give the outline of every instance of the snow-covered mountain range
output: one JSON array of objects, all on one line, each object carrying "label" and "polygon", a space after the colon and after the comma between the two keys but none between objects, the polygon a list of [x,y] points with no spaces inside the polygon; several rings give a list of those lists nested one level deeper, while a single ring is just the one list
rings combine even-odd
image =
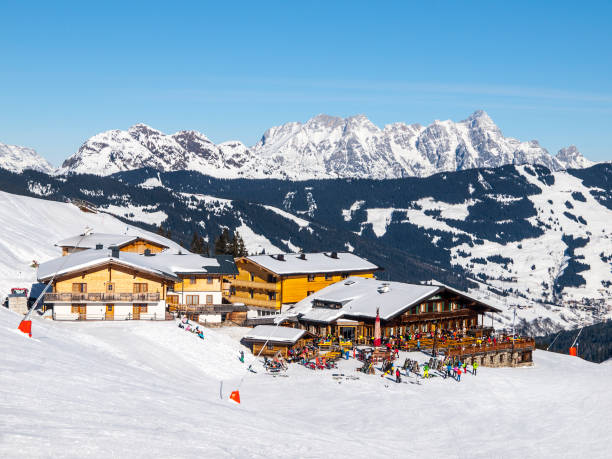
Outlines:
[{"label": "snow-covered mountain range", "polygon": [[221,178],[277,178],[295,180],[334,178],[369,178],[380,179],[416,176],[421,177],[444,171],[452,171],[483,167],[497,167],[509,164],[540,164],[552,170],[587,167],[593,164],[573,146],[563,149],[554,157],[536,141],[523,142],[513,138],[507,138],[484,111],[477,111],[464,121],[436,121],[430,125],[395,123],[379,128],[363,115],[346,118],[318,115],[304,123],[292,122],[268,129],[257,144],[249,148],[237,140],[216,144],[197,131],[182,131],[168,135],[143,124],[134,125],[126,131],[114,130],[103,132],[87,140],[78,151],[63,163],[59,173],[86,173],[104,175],[146,167],[153,167],[161,171],[191,170]]},{"label": "snow-covered mountain range", "polygon": [[55,169],[47,160],[42,157],[33,149],[26,147],[11,145],[0,143],[0,167],[18,173],[28,169],[36,170],[47,173],[53,173]]}]

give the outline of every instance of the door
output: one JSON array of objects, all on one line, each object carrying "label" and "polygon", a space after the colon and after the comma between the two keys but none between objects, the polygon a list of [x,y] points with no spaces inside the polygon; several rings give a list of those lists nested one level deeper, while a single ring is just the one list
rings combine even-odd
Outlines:
[{"label": "door", "polygon": [[71,312],[75,314],[79,314],[77,320],[85,320],[86,318],[86,305],[84,304],[73,304],[71,308]]},{"label": "door", "polygon": [[105,316],[105,320],[114,320],[114,305],[112,304],[107,304],[106,307]]},{"label": "door", "polygon": [[139,320],[142,318],[142,314],[146,314],[147,312],[147,305],[145,304],[134,304],[133,307],[133,311],[132,316],[133,320]]},{"label": "door", "polygon": [[355,327],[340,327],[341,333],[341,337],[342,337],[344,341],[354,341],[355,335]]}]

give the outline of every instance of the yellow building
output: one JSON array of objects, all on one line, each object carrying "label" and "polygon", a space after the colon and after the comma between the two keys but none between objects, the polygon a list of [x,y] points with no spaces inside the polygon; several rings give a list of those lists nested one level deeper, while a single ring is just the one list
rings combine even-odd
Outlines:
[{"label": "yellow building", "polygon": [[68,238],[54,244],[62,249],[62,256],[89,249],[118,247],[120,251],[144,254],[147,249],[152,254],[159,253],[169,248],[160,240],[153,240],[153,238],[147,238],[135,235],[123,235],[99,233],[92,233],[84,236],[80,235]]},{"label": "yellow building", "polygon": [[77,251],[41,264],[38,269],[39,282],[48,282],[53,278],[52,292],[45,295],[44,303],[53,305],[53,318],[57,320],[129,320],[134,319],[165,320],[168,305],[171,311],[190,313],[193,319],[203,322],[221,322],[226,314],[236,310],[231,304],[222,305],[223,275],[234,275],[237,271],[232,257],[207,257],[187,252],[170,253],[166,252],[156,254],[149,252],[142,254],[131,252],[122,252],[117,246],[109,249],[100,248]]},{"label": "yellow building", "polygon": [[257,311],[252,315],[262,316],[278,313],[287,306],[294,304],[321,289],[350,276],[373,277],[374,273],[381,268],[360,257],[348,252],[322,252],[320,253],[310,253],[249,256],[236,259],[236,266],[239,274],[230,279],[230,287],[229,298],[231,302],[246,304],[251,311]]}]

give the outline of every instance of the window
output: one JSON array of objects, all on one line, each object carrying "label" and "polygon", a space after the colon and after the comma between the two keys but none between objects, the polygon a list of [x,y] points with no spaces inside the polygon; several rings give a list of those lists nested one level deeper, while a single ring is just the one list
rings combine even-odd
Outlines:
[{"label": "window", "polygon": [[207,276],[207,284],[213,284],[213,277],[209,276],[208,278]]},{"label": "window", "polygon": [[113,305],[107,305],[107,312],[113,312]]},{"label": "window", "polygon": [[250,280],[252,283],[255,279],[255,277],[253,273],[249,273],[250,275]]},{"label": "window", "polygon": [[186,304],[189,305],[198,305],[199,303],[199,295],[186,295]]},{"label": "window", "polygon": [[196,284],[196,278],[195,276],[191,276],[190,279],[190,284]]},{"label": "window", "polygon": [[254,292],[252,288],[251,290],[250,288],[249,293],[250,298],[254,298]]},{"label": "window", "polygon": [[272,350],[274,349],[274,345],[273,344],[268,342],[266,346],[268,348],[266,349]]},{"label": "window", "polygon": [[106,291],[110,293],[114,292],[114,283],[107,283],[106,287]]},{"label": "window", "polygon": [[276,300],[276,292],[269,292],[268,295],[268,299],[271,300]]},{"label": "window", "polygon": [[236,287],[234,286],[230,286],[230,295],[231,295],[235,296],[236,294]]},{"label": "window", "polygon": [[148,284],[146,283],[134,283],[133,286],[133,293],[146,293],[148,290]]},{"label": "window", "polygon": [[348,273],[342,273],[341,276],[342,279],[345,279],[349,277]]},{"label": "window", "polygon": [[308,282],[314,282],[315,280],[315,275],[313,274],[309,274],[308,277]]},{"label": "window", "polygon": [[313,292],[315,291],[307,291],[307,296],[309,296],[315,293]]},{"label": "window", "polygon": [[213,304],[213,295],[206,295],[206,304],[210,305]]},{"label": "window", "polygon": [[87,284],[85,283],[73,283],[72,286],[72,292],[75,293],[86,293],[87,291]]},{"label": "window", "polygon": [[267,282],[270,283],[276,283],[276,277],[273,275],[268,275],[267,278]]},{"label": "window", "polygon": [[332,274],[326,273],[325,274],[325,279],[326,281],[331,280],[332,280]]}]

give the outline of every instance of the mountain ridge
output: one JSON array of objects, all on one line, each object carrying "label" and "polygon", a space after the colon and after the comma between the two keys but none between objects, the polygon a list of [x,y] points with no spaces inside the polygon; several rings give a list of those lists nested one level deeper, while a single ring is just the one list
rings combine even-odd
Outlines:
[{"label": "mountain ridge", "polygon": [[[553,157],[537,140],[523,141],[505,135],[484,110],[478,110],[460,122],[437,120],[427,126],[397,122],[378,127],[362,113],[344,118],[322,114],[317,115],[304,122],[293,121],[267,129],[257,143],[250,147],[236,139],[214,144],[204,133],[193,130],[181,130],[169,135],[143,123],[137,123],[126,130],[114,129],[99,133],[86,140],[74,154],[67,158],[56,172],[60,174],[85,173],[104,175],[147,167],[163,171],[191,170],[219,178],[276,178],[297,181],[332,178],[360,178],[383,179],[430,176],[437,173],[479,168],[499,167],[509,164],[538,164],[554,171],[573,168],[584,168],[595,164],[583,156],[574,145],[563,148]],[[50,173],[55,169],[32,149],[17,147],[4,152],[0,143],[0,166],[19,173],[25,167]]]}]

